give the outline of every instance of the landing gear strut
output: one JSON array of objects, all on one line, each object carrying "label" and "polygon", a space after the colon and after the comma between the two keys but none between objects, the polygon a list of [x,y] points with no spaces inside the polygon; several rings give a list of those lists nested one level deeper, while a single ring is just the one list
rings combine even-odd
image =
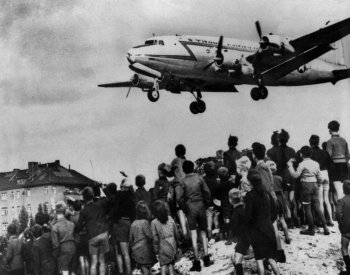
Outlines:
[{"label": "landing gear strut", "polygon": [[202,97],[201,93],[198,89],[197,93],[197,97],[192,91],[193,96],[194,96],[196,101],[193,101],[190,105],[190,110],[193,114],[204,113],[206,109],[206,105],[204,101],[201,99]]},{"label": "landing gear strut", "polygon": [[157,80],[155,79],[154,83],[154,87],[147,92],[148,99],[152,102],[154,102],[158,101],[160,96],[159,93],[159,84]]}]

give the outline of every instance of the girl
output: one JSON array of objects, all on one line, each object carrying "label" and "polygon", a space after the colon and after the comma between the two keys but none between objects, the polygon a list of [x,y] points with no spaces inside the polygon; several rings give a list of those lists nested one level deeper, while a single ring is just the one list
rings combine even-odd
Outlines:
[{"label": "girl", "polygon": [[161,201],[156,201],[154,204],[154,214],[156,218],[152,221],[151,226],[152,233],[153,239],[153,247],[161,266],[161,274],[164,275],[166,274],[168,269],[170,275],[175,275],[174,267],[174,263],[177,249],[177,242],[179,239],[179,234],[175,223],[173,219],[168,215],[168,211],[166,205]]}]

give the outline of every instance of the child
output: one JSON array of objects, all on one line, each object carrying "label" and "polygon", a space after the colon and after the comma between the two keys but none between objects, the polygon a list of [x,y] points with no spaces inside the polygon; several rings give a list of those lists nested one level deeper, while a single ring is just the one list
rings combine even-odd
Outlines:
[{"label": "child", "polygon": [[282,178],[281,176],[276,175],[277,170],[277,166],[275,162],[271,161],[267,161],[266,163],[267,165],[270,169],[273,174],[274,187],[274,191],[276,195],[277,199],[276,204],[278,219],[283,229],[285,236],[285,240],[286,244],[290,244],[291,243],[291,239],[289,238],[288,229],[286,222],[284,218],[284,213],[286,208],[286,204],[285,199],[283,195]]},{"label": "child", "polygon": [[152,233],[150,223],[149,221],[150,217],[150,211],[145,201],[139,201],[136,206],[136,219],[131,225],[130,233],[129,242],[131,249],[132,256],[135,262],[141,266],[142,274],[147,275],[151,275],[151,268],[156,261],[153,251],[152,246]]},{"label": "child", "polygon": [[22,247],[23,243],[21,239],[17,236],[17,226],[13,223],[8,226],[7,230],[9,237],[9,238],[7,246],[7,252],[5,260],[9,267],[9,274],[24,274],[24,267],[22,253]]},{"label": "child", "polygon": [[243,268],[242,266],[243,256],[246,255],[248,250],[251,243],[248,234],[247,235],[248,230],[245,216],[244,201],[243,203],[242,192],[238,189],[234,188],[229,191],[229,198],[230,202],[233,207],[230,226],[231,226],[233,237],[237,239],[237,243],[235,247],[235,254],[233,254],[231,258],[234,265],[235,269],[237,275],[243,275]]},{"label": "child", "polygon": [[320,219],[324,228],[324,234],[329,235],[330,233],[326,224],[325,218],[321,211],[319,203],[318,195],[319,191],[319,185],[321,184],[321,180],[320,168],[319,164],[311,159],[312,151],[309,146],[303,146],[301,149],[301,156],[303,160],[299,165],[296,172],[293,166],[293,161],[296,161],[291,158],[288,162],[288,168],[290,173],[292,177],[296,178],[300,177],[301,187],[301,192],[300,199],[303,205],[305,213],[309,228],[300,232],[301,234],[313,236],[315,234],[314,227],[314,222],[312,214],[311,206]]},{"label": "child", "polygon": [[152,233],[153,239],[153,247],[161,266],[161,274],[164,275],[166,274],[168,269],[170,275],[175,275],[174,264],[177,248],[177,242],[179,239],[179,234],[176,225],[174,221],[168,214],[168,210],[164,202],[160,201],[155,201],[154,206],[154,214],[156,218],[152,221],[151,226]]},{"label": "child", "polygon": [[248,172],[251,167],[252,164],[250,160],[247,156],[244,156],[242,157],[236,161],[237,170],[237,174],[241,176],[241,178],[239,188],[242,192],[242,194],[240,194],[244,197],[245,196],[247,192],[251,191],[252,187],[249,182],[247,178],[247,176]]},{"label": "child", "polygon": [[24,241],[22,250],[22,254],[24,262],[25,268],[25,274],[29,275],[33,275],[34,273],[34,264],[33,266],[34,260],[32,256],[32,249],[34,238],[30,229],[28,228],[26,228],[23,233],[24,237]]},{"label": "child", "polygon": [[59,272],[64,275],[68,275],[71,271],[73,274],[75,267],[75,256],[76,248],[74,234],[74,224],[66,219],[64,215],[66,211],[66,204],[62,201],[56,204],[57,221],[53,224],[51,233],[52,245],[54,251],[54,255],[57,257],[57,261]]},{"label": "child", "polygon": [[346,267],[347,272],[342,272],[339,274],[350,274],[350,259],[349,255],[348,250],[350,239],[350,180],[345,180],[343,183],[343,191],[345,195],[343,198],[338,201],[336,212],[339,225],[339,227],[341,234],[341,248],[343,257]]}]

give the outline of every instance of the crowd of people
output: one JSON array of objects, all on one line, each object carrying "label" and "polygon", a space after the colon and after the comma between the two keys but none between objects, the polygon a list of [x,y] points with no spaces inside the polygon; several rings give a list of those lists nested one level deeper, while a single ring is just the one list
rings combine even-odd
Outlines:
[{"label": "crowd of people", "polygon": [[319,148],[320,141],[318,135],[311,135],[308,145],[297,151],[288,146],[289,134],[284,130],[274,132],[271,137],[272,148],[268,150],[259,142],[252,143],[251,149],[241,152],[237,149],[238,139],[235,135],[228,138],[228,151],[219,150],[214,159],[204,163],[202,167],[195,167],[194,163],[186,159],[186,147],[178,144],[175,149],[176,158],[168,165],[163,163],[158,166],[158,179],[150,190],[145,190],[146,178],[142,175],[135,176],[136,191],[128,177],[123,178],[118,191],[116,183],[110,183],[103,188],[96,186],[84,188],[82,192],[83,201],[57,202],[54,215],[38,213],[35,218],[35,225],[25,230],[22,237],[16,236],[16,226],[12,223],[8,228],[9,237],[7,259],[11,274],[43,275],[58,274],[106,274],[111,272],[109,262],[114,262],[117,270],[113,274],[131,274],[135,267],[141,270],[142,274],[151,274],[151,267],[159,261],[162,274],[175,274],[174,265],[179,249],[193,249],[193,264],[189,271],[198,271],[213,264],[207,249],[216,241],[224,240],[227,245],[236,243],[232,259],[236,274],[243,275],[244,257],[252,247],[260,275],[268,268],[275,274],[280,274],[277,262],[283,263],[287,260],[283,249],[279,231],[283,230],[285,246],[292,242],[287,231],[291,228],[301,228],[300,233],[313,236],[317,226],[323,227],[323,235],[330,235],[329,227],[334,226],[334,220],[338,221],[341,234],[341,249],[347,271],[342,274],[350,274],[350,260],[348,252],[350,237],[350,187],[348,163],[350,158],[347,141],[338,134],[340,124],[332,120],[327,126],[332,137]]}]

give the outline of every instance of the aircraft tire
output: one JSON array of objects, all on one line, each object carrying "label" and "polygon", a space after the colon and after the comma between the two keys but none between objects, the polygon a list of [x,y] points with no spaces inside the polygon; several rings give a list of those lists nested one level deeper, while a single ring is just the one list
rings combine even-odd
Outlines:
[{"label": "aircraft tire", "polygon": [[197,114],[199,113],[198,106],[197,102],[195,101],[193,101],[190,105],[190,110],[192,114]]},{"label": "aircraft tire", "polygon": [[155,102],[159,100],[160,94],[159,96],[159,91],[153,90],[151,90],[147,92],[148,99],[152,102]]},{"label": "aircraft tire", "polygon": [[251,97],[254,101],[258,101],[260,98],[260,92],[259,88],[255,87],[253,89],[252,87],[251,93]]},{"label": "aircraft tire", "polygon": [[260,87],[259,89],[260,99],[264,100],[265,99],[268,97],[268,92],[267,88],[263,86],[264,87]]},{"label": "aircraft tire", "polygon": [[206,103],[202,100],[198,100],[197,103],[197,107],[198,113],[204,113],[206,109]]}]

